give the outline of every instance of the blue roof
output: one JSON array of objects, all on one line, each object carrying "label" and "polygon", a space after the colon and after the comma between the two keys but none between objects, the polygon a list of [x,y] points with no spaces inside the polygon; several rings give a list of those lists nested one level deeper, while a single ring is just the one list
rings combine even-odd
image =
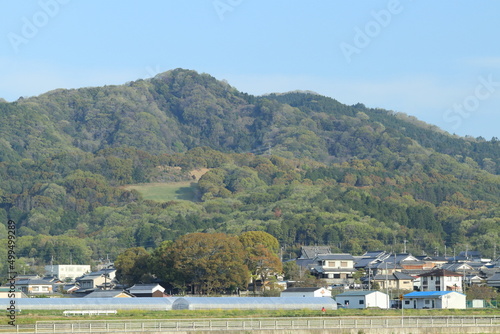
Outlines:
[{"label": "blue roof", "polygon": [[455,292],[461,294],[463,294],[462,293],[454,291],[415,291],[404,295],[404,298],[419,298],[432,297],[436,297],[446,295]]}]

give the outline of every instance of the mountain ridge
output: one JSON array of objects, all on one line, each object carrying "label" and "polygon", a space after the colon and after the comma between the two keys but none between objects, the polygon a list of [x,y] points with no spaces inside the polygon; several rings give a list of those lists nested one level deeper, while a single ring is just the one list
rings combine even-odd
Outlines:
[{"label": "mountain ridge", "polygon": [[[64,263],[72,253],[75,263],[86,263],[105,254],[115,255],[131,246],[158,247],[163,240],[174,240],[183,234],[196,231],[238,234],[252,230],[266,231],[293,248],[299,245],[328,244],[336,251],[359,254],[366,250],[396,248],[400,240],[409,240],[408,248],[414,252],[429,252],[447,247],[478,248],[491,255],[500,240],[500,141],[458,137],[442,132],[413,118],[382,109],[368,108],[361,104],[345,105],[329,97],[301,92],[255,96],[244,93],[209,75],[177,68],[146,80],[133,81],[120,85],[52,91],[36,97],[0,104],[0,221],[17,221],[19,254],[31,263],[47,263],[55,255]],[[190,181],[189,171],[200,168],[209,169],[195,184],[197,200],[158,202],[143,199],[137,191],[127,191],[124,186],[135,183]],[[0,223],[0,235],[6,236],[6,226]],[[4,262],[0,252],[0,272]]]}]

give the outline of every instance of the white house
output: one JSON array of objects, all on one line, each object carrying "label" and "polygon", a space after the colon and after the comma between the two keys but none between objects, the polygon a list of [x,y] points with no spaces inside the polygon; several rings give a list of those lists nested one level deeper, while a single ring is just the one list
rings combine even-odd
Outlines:
[{"label": "white house", "polygon": [[389,296],[383,292],[377,291],[349,291],[340,294],[335,297],[336,302],[342,305],[343,307],[351,309],[360,309],[377,307],[383,309],[389,308]]},{"label": "white house", "polygon": [[33,295],[52,294],[54,291],[54,286],[51,282],[44,280],[27,279],[25,280],[20,280],[16,282],[16,286],[21,289],[22,292],[28,295],[33,294]]},{"label": "white house", "polygon": [[281,297],[331,297],[331,291],[327,289],[323,288],[311,287],[296,287],[294,288],[289,288],[281,292]]},{"label": "white house", "polygon": [[46,276],[56,277],[62,280],[69,278],[73,280],[77,277],[83,276],[85,274],[91,271],[91,265],[45,265],[45,272]]},{"label": "white house", "polygon": [[435,269],[431,271],[420,275],[421,280],[421,284],[420,291],[455,291],[462,292],[462,281],[463,275],[450,271],[443,269]]},{"label": "white house", "polygon": [[415,291],[408,294],[404,295],[403,306],[406,309],[466,309],[466,296],[460,292],[452,291]]},{"label": "white house", "polygon": [[316,256],[313,260],[314,264],[311,269],[311,274],[319,278],[323,279],[329,284],[350,284],[354,283],[353,274],[358,270],[354,268],[354,257],[349,254],[325,254]]}]

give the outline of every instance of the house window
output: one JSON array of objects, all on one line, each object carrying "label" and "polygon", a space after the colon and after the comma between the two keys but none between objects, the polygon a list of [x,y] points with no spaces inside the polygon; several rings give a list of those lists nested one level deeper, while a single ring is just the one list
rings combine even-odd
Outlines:
[{"label": "house window", "polygon": [[359,300],[359,305],[364,305],[364,300]]},{"label": "house window", "polygon": [[405,300],[405,305],[409,305],[410,303],[410,301],[409,300]]},{"label": "house window", "polygon": [[348,267],[348,262],[344,261],[341,262],[341,267]]},{"label": "house window", "polygon": [[339,274],[335,274],[334,273],[333,278],[337,278],[337,279],[341,278],[341,275]]},{"label": "house window", "polygon": [[430,300],[425,300],[424,303],[425,305],[429,305],[430,304]]}]

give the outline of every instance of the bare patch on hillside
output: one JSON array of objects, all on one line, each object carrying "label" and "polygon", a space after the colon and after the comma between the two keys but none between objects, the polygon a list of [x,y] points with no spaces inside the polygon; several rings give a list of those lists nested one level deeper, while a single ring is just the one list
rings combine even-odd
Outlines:
[{"label": "bare patch on hillside", "polygon": [[193,179],[194,180],[198,181],[205,173],[209,171],[209,169],[207,168],[202,168],[200,169],[196,169],[189,172],[190,175]]}]

